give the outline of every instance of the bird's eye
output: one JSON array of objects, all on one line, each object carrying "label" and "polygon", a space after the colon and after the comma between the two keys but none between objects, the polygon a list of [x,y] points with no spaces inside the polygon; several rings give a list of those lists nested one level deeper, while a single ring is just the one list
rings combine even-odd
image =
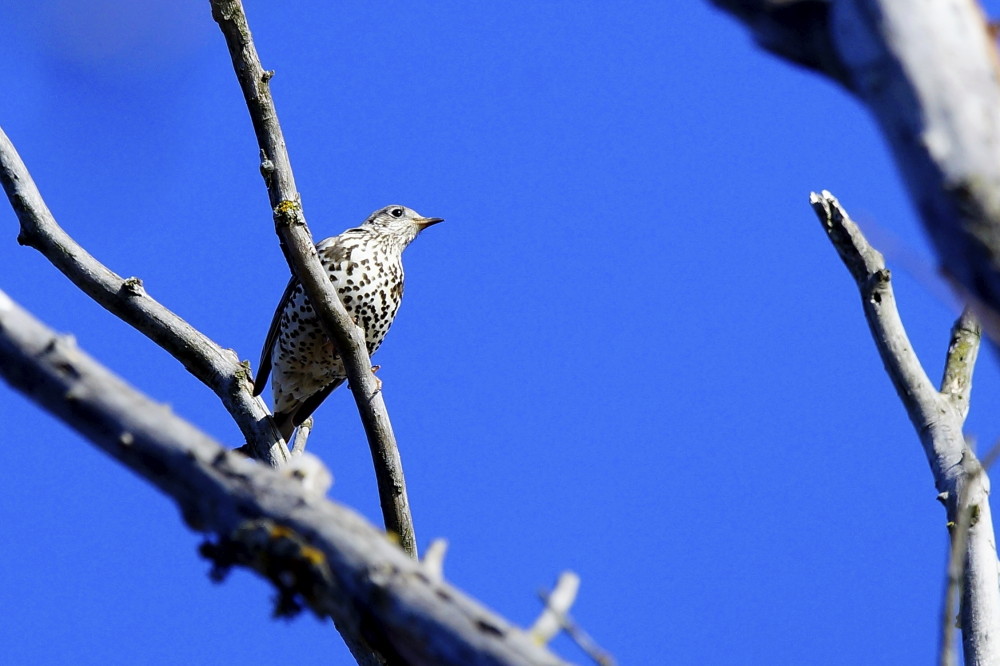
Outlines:
[{"label": "bird's eye", "polygon": [[403,209],[399,207],[395,207],[397,208],[393,208],[389,211],[391,216],[395,218],[400,218],[403,214]]}]

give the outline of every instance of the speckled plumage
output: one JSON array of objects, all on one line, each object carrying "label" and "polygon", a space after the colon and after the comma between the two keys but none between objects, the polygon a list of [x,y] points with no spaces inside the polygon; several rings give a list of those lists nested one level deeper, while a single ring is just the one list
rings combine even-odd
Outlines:
[{"label": "speckled plumage", "polygon": [[[381,344],[398,310],[403,293],[404,275],[401,258],[402,252],[423,228],[439,222],[441,218],[424,218],[411,209],[393,204],[374,212],[363,224],[316,244],[318,255],[347,311],[364,330],[369,354],[373,354]],[[293,277],[279,302],[265,342],[255,383],[255,395],[259,395],[273,366],[272,388],[275,420],[286,439],[346,377],[345,369],[332,342],[324,334],[300,283]]]}]

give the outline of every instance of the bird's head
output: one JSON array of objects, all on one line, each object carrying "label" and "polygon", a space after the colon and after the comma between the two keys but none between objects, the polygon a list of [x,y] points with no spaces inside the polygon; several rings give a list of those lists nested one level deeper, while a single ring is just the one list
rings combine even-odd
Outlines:
[{"label": "bird's head", "polygon": [[376,211],[364,222],[363,227],[367,227],[373,231],[390,235],[400,240],[404,247],[410,242],[425,228],[443,221],[443,218],[430,218],[419,215],[416,211],[401,205],[390,205]]}]

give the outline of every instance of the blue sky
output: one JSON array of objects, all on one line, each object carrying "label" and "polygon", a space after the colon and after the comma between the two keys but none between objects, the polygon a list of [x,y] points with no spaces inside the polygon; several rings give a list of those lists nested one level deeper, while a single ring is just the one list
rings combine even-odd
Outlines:
[{"label": "blue sky", "polygon": [[[247,9],[264,65],[277,71],[273,88],[309,223],[317,238],[334,235],[391,202],[444,218],[406,251],[407,295],[396,324],[375,359],[400,444],[421,548],[437,536],[450,540],[446,577],[517,623],[530,624],[540,608],[535,594],[568,567],[583,578],[573,616],[622,663],[927,663],[935,649],[947,536],[927,463],[871,343],[855,289],[807,204],[810,190],[831,189],[887,255],[909,337],[936,381],[956,308],[935,276],[934,262],[876,127],[861,106],[832,85],[758,51],[740,25],[702,3],[539,3],[498,7],[460,3],[251,3]],[[149,293],[222,345],[255,362],[286,275],[258,170],[256,145],[224,43],[205,2],[52,1],[0,6],[0,60],[6,63],[0,118],[62,226],[110,269],[143,278]],[[352,663],[335,630],[311,617],[273,622],[268,585],[243,571],[216,586],[172,503],[4,385],[0,385],[9,464],[1,470],[0,639],[10,663]],[[16,245],[17,218],[0,205],[0,288],[143,390],[224,442],[239,445],[240,435],[217,399],[167,354],[83,296],[36,252]],[[350,394],[341,389],[319,410],[311,447],[337,478],[331,496],[380,522],[371,465]],[[976,375],[969,432],[988,445],[1000,434],[992,409],[1000,392],[995,356],[985,352]],[[562,638],[553,646],[568,659],[584,658]]]}]

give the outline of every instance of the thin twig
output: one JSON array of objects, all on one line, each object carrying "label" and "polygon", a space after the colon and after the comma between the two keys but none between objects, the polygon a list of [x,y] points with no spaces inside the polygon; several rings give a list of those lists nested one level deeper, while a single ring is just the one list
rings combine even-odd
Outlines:
[{"label": "thin twig", "polygon": [[959,411],[963,420],[967,416],[970,406],[973,373],[980,346],[982,331],[976,316],[971,307],[966,307],[953,326],[939,393],[949,398]]},{"label": "thin twig", "polygon": [[580,579],[578,575],[571,571],[566,571],[561,574],[553,591],[549,593],[542,592],[539,596],[545,602],[545,607],[529,631],[533,640],[540,645],[548,644],[562,629],[598,666],[615,666],[616,661],[612,655],[598,645],[595,640],[570,617],[569,611],[575,601],[579,588]]},{"label": "thin twig", "polygon": [[19,243],[36,249],[77,286],[107,310],[141,332],[183,364],[186,369],[215,392],[240,428],[254,456],[273,466],[279,466],[288,461],[288,451],[263,401],[252,396],[249,371],[231,351],[223,349],[147,294],[138,278],[124,279],[106,267],[75,242],[57,223],[20,157],[4,132],[0,129],[0,180],[20,222]]},{"label": "thin twig", "polygon": [[546,644],[552,640],[564,626],[564,619],[575,601],[579,588],[580,580],[578,575],[571,571],[565,571],[559,577],[555,587],[551,593],[540,595],[545,603],[545,607],[529,630],[534,640],[540,644]]},{"label": "thin twig", "polygon": [[228,450],[165,407],[148,399],[75,346],[73,340],[58,336],[0,292],[0,377],[173,499],[190,527],[216,536],[217,542],[205,545],[202,552],[212,559],[220,576],[231,566],[249,566],[276,584],[284,610],[303,604],[322,616],[333,618],[341,632],[364,642],[390,664],[562,664],[558,658],[530,641],[528,635],[447,583],[430,580],[421,564],[400,551],[384,535],[353,511],[306,491],[298,481]]},{"label": "thin twig", "polygon": [[424,565],[427,575],[433,580],[439,582],[444,579],[444,561],[448,546],[448,541],[441,538],[433,540],[425,552],[421,560]]},{"label": "thin twig", "polygon": [[212,0],[212,12],[225,37],[237,76],[248,107],[262,156],[261,171],[267,186],[276,228],[287,261],[294,274],[299,278],[325,332],[334,343],[345,368],[366,433],[372,454],[384,522],[387,530],[397,535],[401,547],[413,557],[417,557],[416,542],[400,457],[381,391],[377,387],[363,333],[348,315],[320,263],[305,218],[269,86],[273,72],[264,71],[258,56],[240,0]]},{"label": "thin twig", "polygon": [[311,415],[297,428],[293,437],[291,452],[293,456],[303,453],[307,444],[308,439],[313,427],[314,421]]},{"label": "thin twig", "polygon": [[[953,326],[940,388],[941,395],[949,399],[964,420],[969,412],[973,373],[981,340],[981,329],[972,308],[966,307]],[[977,508],[970,507],[968,496],[961,496],[956,510],[957,518],[954,522],[949,521],[949,532],[951,537],[945,589],[942,607],[939,659],[940,666],[954,666],[957,662],[953,637],[955,626],[955,610],[960,601],[960,587],[965,571],[965,551],[969,532]],[[991,465],[1000,451],[1000,447],[994,446],[974,473],[977,478]],[[947,494],[942,498],[947,506]],[[972,455],[972,449],[967,447],[968,454]]]}]

